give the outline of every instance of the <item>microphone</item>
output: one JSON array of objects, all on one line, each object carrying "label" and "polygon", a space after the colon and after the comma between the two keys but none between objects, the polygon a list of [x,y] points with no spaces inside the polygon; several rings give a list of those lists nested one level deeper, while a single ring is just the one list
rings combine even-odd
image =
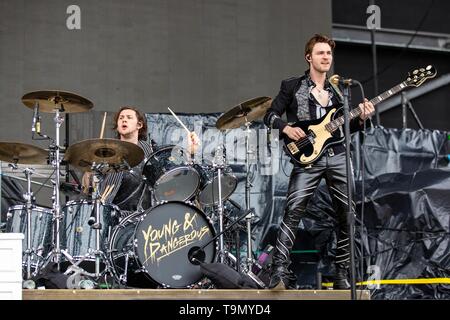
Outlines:
[{"label": "microphone", "polygon": [[33,113],[32,128],[32,132],[36,132],[37,131],[36,128],[37,127],[36,125],[38,121],[38,116],[39,118],[38,111],[39,107],[37,103],[36,103],[34,107]]},{"label": "microphone", "polygon": [[341,84],[349,86],[351,86],[353,83],[354,82],[353,79],[345,79],[336,74],[334,75],[333,75],[329,78],[329,82],[335,85]]}]

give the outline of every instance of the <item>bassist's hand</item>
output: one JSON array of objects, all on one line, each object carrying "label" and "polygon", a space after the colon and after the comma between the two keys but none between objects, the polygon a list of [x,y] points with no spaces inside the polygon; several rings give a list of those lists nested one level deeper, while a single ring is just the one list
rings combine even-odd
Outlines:
[{"label": "bassist's hand", "polygon": [[364,98],[364,102],[359,104],[359,108],[360,108],[362,112],[360,115],[360,121],[361,123],[371,117],[375,112],[374,105],[366,98]]},{"label": "bassist's hand", "polygon": [[300,128],[296,127],[292,127],[288,125],[283,129],[283,133],[287,135],[290,139],[295,140],[295,141],[300,139],[306,136],[305,132]]}]

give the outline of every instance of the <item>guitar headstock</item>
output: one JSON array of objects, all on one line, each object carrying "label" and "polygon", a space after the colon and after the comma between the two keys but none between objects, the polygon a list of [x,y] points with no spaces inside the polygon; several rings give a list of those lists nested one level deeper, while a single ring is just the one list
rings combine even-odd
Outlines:
[{"label": "guitar headstock", "polygon": [[422,84],[428,79],[436,77],[437,71],[432,65],[428,65],[427,67],[423,68],[419,68],[412,71],[408,73],[408,76],[405,82],[409,86],[413,86],[418,87]]}]

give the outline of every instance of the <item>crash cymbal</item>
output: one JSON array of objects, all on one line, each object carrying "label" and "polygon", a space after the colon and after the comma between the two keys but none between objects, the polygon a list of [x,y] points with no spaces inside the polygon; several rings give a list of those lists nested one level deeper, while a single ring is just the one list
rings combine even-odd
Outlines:
[{"label": "crash cymbal", "polygon": [[141,147],[133,143],[128,142],[115,139],[89,139],[77,143],[70,146],[66,151],[64,159],[72,165],[84,171],[92,171],[91,167],[92,163],[101,164],[107,164],[113,170],[119,171],[128,169],[125,165],[124,159],[130,167],[133,167],[140,163],[144,158],[144,153]]},{"label": "crash cymbal", "polygon": [[242,126],[247,122],[251,122],[258,119],[262,118],[271,104],[272,100],[270,97],[258,97],[247,101],[243,102],[225,113],[218,119],[216,123],[216,127],[221,130],[231,129],[238,128]]},{"label": "crash cymbal", "polygon": [[71,92],[67,92],[55,90],[56,91],[38,91],[32,92],[25,94],[22,98],[22,102],[29,108],[33,109],[37,101],[39,105],[39,111],[47,113],[55,113],[57,107],[60,112],[71,113],[84,112],[88,111],[93,107],[93,103],[87,99]]},{"label": "crash cymbal", "polygon": [[23,143],[11,142],[0,142],[0,160],[7,162],[18,164],[47,164],[48,152],[42,148],[27,144]]}]

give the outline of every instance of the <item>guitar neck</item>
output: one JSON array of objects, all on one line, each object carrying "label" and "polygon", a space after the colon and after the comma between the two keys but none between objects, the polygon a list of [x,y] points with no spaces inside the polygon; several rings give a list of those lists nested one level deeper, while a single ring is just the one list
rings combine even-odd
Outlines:
[{"label": "guitar neck", "polygon": [[[383,101],[396,94],[401,91],[408,86],[405,82],[403,82],[386,91],[372,99],[370,101],[374,106]],[[344,116],[340,116],[329,123],[325,127],[329,132],[333,132],[339,128],[344,124]],[[349,116],[350,120],[351,120],[359,116],[363,111],[358,107],[350,111]]]}]

